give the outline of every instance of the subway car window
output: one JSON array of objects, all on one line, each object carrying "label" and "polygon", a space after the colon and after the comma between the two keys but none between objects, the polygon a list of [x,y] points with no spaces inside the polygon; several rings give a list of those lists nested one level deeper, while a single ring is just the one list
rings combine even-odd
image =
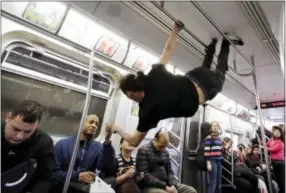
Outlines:
[{"label": "subway car window", "polygon": [[[75,67],[60,60],[55,56],[46,56],[42,54],[28,50],[32,48],[16,47],[12,49],[7,57],[6,62],[13,64],[39,72],[48,75],[64,80],[75,83],[82,86],[87,86],[88,75],[87,71],[77,67]],[[108,79],[99,75],[93,74],[93,82],[92,89],[107,93],[109,92],[110,84]]]},{"label": "subway car window", "polygon": [[179,138],[181,135],[181,123],[183,119],[181,118],[175,118],[173,122],[172,132],[175,133]]},{"label": "subway car window", "polygon": [[[63,135],[68,136],[75,135],[79,127],[85,99],[85,94],[80,92],[65,88],[29,78],[19,75],[4,71],[3,70],[1,79],[2,83],[1,92],[1,102],[2,106],[1,119],[5,119],[6,114],[12,110],[19,103],[23,100],[34,100],[40,103],[43,107],[44,111],[40,127],[48,133],[52,135]],[[107,102],[107,100],[92,96],[88,113],[98,114],[101,123],[102,122]],[[98,130],[97,136],[100,131]]]}]

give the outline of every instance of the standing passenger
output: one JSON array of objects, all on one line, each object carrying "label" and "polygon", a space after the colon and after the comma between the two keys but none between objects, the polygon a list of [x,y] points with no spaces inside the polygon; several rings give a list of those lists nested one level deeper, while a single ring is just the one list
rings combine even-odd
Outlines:
[{"label": "standing passenger", "polygon": [[270,153],[270,156],[273,167],[275,177],[279,187],[281,193],[284,193],[285,191],[285,166],[284,147],[284,140],[283,131],[280,127],[276,126],[273,126],[272,130],[273,132],[273,137],[269,140],[267,144],[269,153]]},{"label": "standing passenger", "polygon": [[222,142],[219,136],[220,132],[219,122],[215,121],[211,123],[210,135],[206,138],[205,143],[205,152],[204,154],[207,162],[207,166],[209,182],[208,193],[220,193],[221,191],[221,183],[222,165],[222,161],[221,163],[222,157]]}]

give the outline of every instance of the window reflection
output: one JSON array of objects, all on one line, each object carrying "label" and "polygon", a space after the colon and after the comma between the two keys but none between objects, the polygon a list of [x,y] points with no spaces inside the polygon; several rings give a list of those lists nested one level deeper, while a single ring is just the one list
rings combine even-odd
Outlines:
[{"label": "window reflection", "polygon": [[[78,130],[85,100],[85,94],[72,90],[36,80],[4,71],[2,71],[1,81],[2,85],[1,90],[1,119],[4,120],[7,113],[12,111],[22,100],[34,100],[40,103],[44,109],[42,120],[39,127],[50,134],[57,135],[75,135]],[[92,96],[88,113],[92,113],[97,114],[100,120],[100,124],[102,122],[106,106],[107,100]],[[96,135],[97,136],[101,130],[99,129]]]}]

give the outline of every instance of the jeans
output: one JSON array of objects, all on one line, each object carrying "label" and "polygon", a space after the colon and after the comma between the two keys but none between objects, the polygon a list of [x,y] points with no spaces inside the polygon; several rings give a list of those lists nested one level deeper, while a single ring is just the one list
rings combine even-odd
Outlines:
[{"label": "jeans", "polygon": [[228,69],[228,64],[229,48],[230,44],[227,40],[223,40],[222,43],[220,52],[218,58],[218,64],[214,72],[210,70],[213,58],[213,56],[215,52],[215,45],[211,43],[208,46],[204,60],[201,67],[194,68],[194,69],[187,72],[186,75],[191,81],[196,83],[202,90],[205,96],[205,100],[211,100],[222,90],[224,82],[225,82],[225,74]]},{"label": "jeans", "polygon": [[210,163],[211,161],[212,170],[210,171],[208,171],[208,176],[209,182],[208,193],[221,193],[221,183],[222,169],[222,165],[221,160],[211,160]]}]

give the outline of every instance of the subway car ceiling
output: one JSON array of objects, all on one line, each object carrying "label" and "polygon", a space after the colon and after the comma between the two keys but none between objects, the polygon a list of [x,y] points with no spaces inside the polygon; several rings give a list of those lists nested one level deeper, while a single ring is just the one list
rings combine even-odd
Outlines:
[{"label": "subway car ceiling", "polygon": [[[51,2],[47,3],[7,2],[2,2],[2,53],[17,42],[22,47],[34,52],[49,56],[56,55],[57,59],[61,58],[74,66],[87,69],[87,65],[89,61],[89,52],[94,48],[97,52],[95,61],[100,71],[94,72],[110,79],[110,87],[104,98],[111,96],[115,82],[123,74],[137,70],[142,69],[147,73],[150,69],[150,64],[156,62],[167,38],[166,29],[162,24],[171,26],[171,21],[152,4],[148,2],[99,2],[88,2],[56,3],[63,5],[55,10]],[[222,16],[210,13],[210,6],[224,7],[220,9],[235,8],[236,2],[217,3],[220,5],[205,2],[200,4],[223,29],[229,29],[232,22],[232,27],[243,26],[234,31],[247,42],[241,52],[249,57],[249,53],[254,53],[257,67],[258,84],[261,101],[284,100],[283,81],[281,70],[267,49],[259,39],[251,25],[247,23],[244,15],[237,13],[241,21],[229,21],[224,25]],[[230,104],[234,105],[231,110],[239,114],[240,108],[247,112],[255,107],[255,97],[252,77],[239,77],[230,71],[222,94],[209,103],[222,108]],[[188,12],[196,15],[188,15],[182,3],[165,2],[165,8],[179,19],[183,20],[188,28],[206,44],[213,36],[220,37],[211,26],[187,1]],[[203,47],[196,42],[187,34],[183,32],[183,36],[188,42],[180,41],[171,62],[168,66],[168,70],[177,74],[181,74],[194,67],[200,65],[203,56],[191,49],[190,43],[203,52]],[[238,54],[231,54],[229,62],[235,58],[239,64],[238,68],[240,72],[247,72],[251,70],[245,63]],[[44,22],[33,19],[45,5],[47,10],[54,13],[53,17],[43,17]],[[10,62],[6,62],[2,69],[9,71],[15,70]],[[160,16],[161,24],[155,23],[150,13]],[[177,15],[179,7],[185,11]],[[98,95],[97,87],[93,93]],[[143,8],[150,11],[143,13]],[[196,19],[190,21],[187,17]],[[48,18],[52,21],[44,21]],[[85,34],[84,39],[81,34]],[[85,90],[79,88],[82,92]],[[276,98],[272,97],[274,93]],[[256,114],[251,112],[252,116]]]}]

